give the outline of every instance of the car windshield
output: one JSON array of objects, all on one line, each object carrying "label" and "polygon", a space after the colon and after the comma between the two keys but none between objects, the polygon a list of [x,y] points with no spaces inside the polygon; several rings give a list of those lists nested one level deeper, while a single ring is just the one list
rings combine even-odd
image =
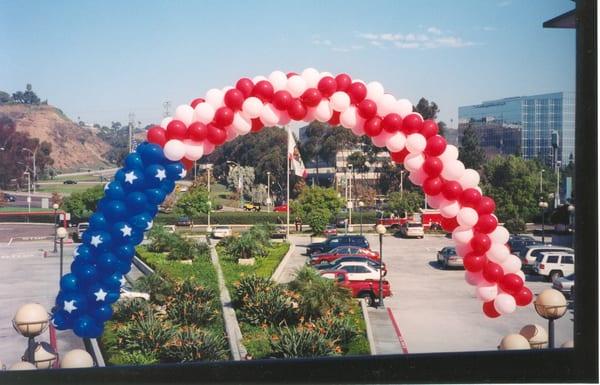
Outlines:
[{"label": "car windshield", "polygon": [[456,255],[456,249],[452,247],[453,248],[448,248],[446,254],[449,255]]},{"label": "car windshield", "polygon": [[408,223],[407,226],[410,227],[421,227],[423,226],[419,223]]}]

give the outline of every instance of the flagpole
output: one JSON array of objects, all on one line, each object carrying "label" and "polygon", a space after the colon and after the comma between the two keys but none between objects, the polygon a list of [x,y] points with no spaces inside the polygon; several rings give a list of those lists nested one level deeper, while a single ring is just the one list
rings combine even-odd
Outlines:
[{"label": "flagpole", "polygon": [[287,132],[288,136],[288,150],[286,156],[287,167],[286,168],[286,178],[287,176],[286,191],[287,194],[286,199],[286,215],[287,219],[286,232],[286,238],[289,242],[289,237],[290,215],[290,155],[289,157],[290,151],[290,142],[289,138],[291,134],[290,131],[289,126],[286,125]]}]

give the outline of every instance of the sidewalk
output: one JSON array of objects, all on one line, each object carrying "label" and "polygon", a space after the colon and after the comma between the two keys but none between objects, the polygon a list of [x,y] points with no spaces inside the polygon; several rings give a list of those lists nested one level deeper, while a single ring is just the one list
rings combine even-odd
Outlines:
[{"label": "sidewalk", "polygon": [[387,308],[376,308],[368,307],[368,315],[372,330],[375,350],[372,354],[382,355],[385,354],[404,354],[408,353],[406,345],[395,320]]}]

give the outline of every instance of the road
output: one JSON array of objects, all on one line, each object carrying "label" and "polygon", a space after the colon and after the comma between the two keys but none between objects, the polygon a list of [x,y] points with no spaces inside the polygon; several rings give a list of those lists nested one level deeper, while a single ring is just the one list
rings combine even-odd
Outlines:
[{"label": "road", "polygon": [[[464,281],[464,270],[441,270],[436,263],[436,252],[443,247],[452,245],[451,239],[437,236],[427,236],[423,239],[402,239],[386,234],[383,243],[383,259],[387,266],[388,272],[386,279],[390,282],[393,295],[385,300],[385,306],[391,309],[410,353],[476,351],[495,350],[503,336],[518,332],[524,325],[534,323],[547,327],[547,321],[538,316],[532,305],[520,307],[512,314],[493,319],[486,318],[481,311],[481,303],[475,296],[473,288]],[[555,334],[557,346],[573,338],[574,314],[571,308],[562,318],[555,322]],[[291,236],[297,246],[296,252],[290,260],[290,268],[285,270],[291,272],[305,262],[305,246],[309,241],[308,237]],[[527,286],[536,294],[552,285],[549,283],[540,281],[539,277],[528,276]],[[379,243],[376,235],[367,235],[371,248],[378,250]]]},{"label": "road", "polygon": [[[54,232],[54,228],[52,224],[33,224],[11,223],[0,223],[0,245],[10,242],[11,240],[15,241],[24,238],[29,238],[53,236]],[[52,246],[52,242],[48,242],[50,247]]]}]

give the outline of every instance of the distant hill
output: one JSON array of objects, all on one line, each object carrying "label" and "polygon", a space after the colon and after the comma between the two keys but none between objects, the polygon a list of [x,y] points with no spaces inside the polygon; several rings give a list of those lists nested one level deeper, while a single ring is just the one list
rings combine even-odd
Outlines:
[{"label": "distant hill", "polygon": [[0,117],[7,116],[15,122],[17,132],[27,132],[32,138],[37,138],[41,141],[49,141],[52,145],[52,151],[51,155],[54,160],[54,168],[60,171],[66,171],[105,167],[111,165],[103,156],[109,149],[109,145],[88,128],[81,127],[69,119],[61,110],[49,105],[0,104]]}]

